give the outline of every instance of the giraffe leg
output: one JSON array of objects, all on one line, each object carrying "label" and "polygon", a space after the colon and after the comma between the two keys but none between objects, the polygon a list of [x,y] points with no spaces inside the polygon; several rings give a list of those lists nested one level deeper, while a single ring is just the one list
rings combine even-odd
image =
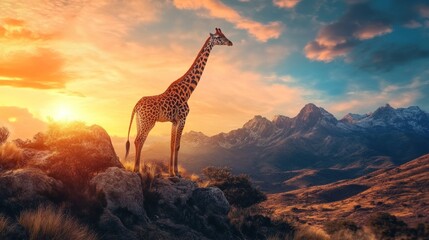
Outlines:
[{"label": "giraffe leg", "polygon": [[174,121],[172,126],[171,133],[171,152],[170,156],[169,171],[169,175],[170,177],[174,176],[173,166],[173,162],[175,157],[175,151],[176,141],[177,127],[177,123],[175,122]]},{"label": "giraffe leg", "polygon": [[181,136],[185,125],[185,119],[182,120],[181,119],[177,125],[177,128],[175,141],[175,145],[174,164],[174,175],[181,177],[178,170],[178,154],[180,147]]},{"label": "giraffe leg", "polygon": [[[139,172],[140,170],[140,164],[141,152],[144,144],[150,131],[153,127],[155,124],[155,122],[152,123],[145,126],[148,126],[147,127],[141,130],[139,130],[137,136],[135,140],[135,147],[136,151],[135,160],[134,172]],[[143,163],[143,170],[145,170],[145,167]]]}]

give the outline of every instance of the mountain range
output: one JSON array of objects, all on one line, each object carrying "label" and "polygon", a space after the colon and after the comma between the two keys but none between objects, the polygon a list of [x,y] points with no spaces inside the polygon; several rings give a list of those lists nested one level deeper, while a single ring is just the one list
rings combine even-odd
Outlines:
[{"label": "mountain range", "polygon": [[286,116],[278,115],[271,120],[261,116],[256,116],[243,125],[243,127],[226,133],[222,133],[209,137],[200,132],[191,132],[184,134],[182,139],[181,162],[186,170],[193,172],[198,172],[206,166],[230,166],[234,172],[249,174],[263,190],[270,192],[277,192],[295,189],[302,187],[325,184],[344,179],[355,178],[376,170],[400,165],[429,152],[429,114],[425,112],[416,106],[395,109],[388,104],[378,108],[374,112],[362,115],[350,113],[339,120],[326,110],[311,103],[304,106],[297,116],[291,118]]}]

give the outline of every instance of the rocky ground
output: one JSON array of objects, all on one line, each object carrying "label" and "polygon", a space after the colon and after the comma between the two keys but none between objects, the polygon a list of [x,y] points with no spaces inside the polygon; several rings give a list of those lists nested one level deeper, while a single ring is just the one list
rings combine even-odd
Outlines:
[{"label": "rocky ground", "polygon": [[19,217],[22,212],[44,206],[51,206],[59,209],[85,225],[101,239],[243,239],[242,235],[233,227],[228,218],[230,206],[222,191],[215,187],[199,188],[195,182],[184,178],[171,178],[131,172],[125,169],[114,152],[109,136],[103,129],[97,126],[88,127],[78,124],[66,127],[54,126],[45,134],[38,134],[32,141],[22,141],[6,142],[1,145],[0,166],[0,215],[9,225],[0,229],[1,237],[8,239],[27,239],[30,233],[20,226]]}]

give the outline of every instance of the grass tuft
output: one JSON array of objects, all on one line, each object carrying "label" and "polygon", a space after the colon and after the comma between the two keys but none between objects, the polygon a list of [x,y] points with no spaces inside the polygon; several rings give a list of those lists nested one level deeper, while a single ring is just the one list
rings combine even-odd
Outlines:
[{"label": "grass tuft", "polygon": [[89,230],[86,226],[81,225],[78,221],[59,210],[49,207],[39,207],[37,210],[25,211],[21,213],[18,220],[20,225],[22,225],[27,232],[30,240],[45,239],[57,240],[70,239],[77,239],[94,240],[98,239],[96,235]]},{"label": "grass tuft", "polygon": [[14,142],[7,142],[1,145],[0,146],[0,168],[5,169],[13,169],[18,167],[20,163],[24,160],[24,157],[23,150],[17,146]]},{"label": "grass tuft", "polygon": [[302,226],[299,228],[298,229],[295,234],[294,240],[328,240],[330,239],[329,235],[325,233],[322,229],[310,226],[306,225],[308,226]]}]

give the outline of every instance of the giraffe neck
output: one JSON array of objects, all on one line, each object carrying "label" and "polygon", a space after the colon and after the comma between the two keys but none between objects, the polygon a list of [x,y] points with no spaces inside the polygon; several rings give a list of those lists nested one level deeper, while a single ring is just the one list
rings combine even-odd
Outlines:
[{"label": "giraffe neck", "polygon": [[198,84],[203,72],[209,56],[212,49],[214,45],[213,44],[210,37],[206,40],[206,41],[202,47],[193,63],[187,72],[178,80],[181,84],[179,85],[183,89],[186,94],[186,101],[190,96],[195,89]]}]

